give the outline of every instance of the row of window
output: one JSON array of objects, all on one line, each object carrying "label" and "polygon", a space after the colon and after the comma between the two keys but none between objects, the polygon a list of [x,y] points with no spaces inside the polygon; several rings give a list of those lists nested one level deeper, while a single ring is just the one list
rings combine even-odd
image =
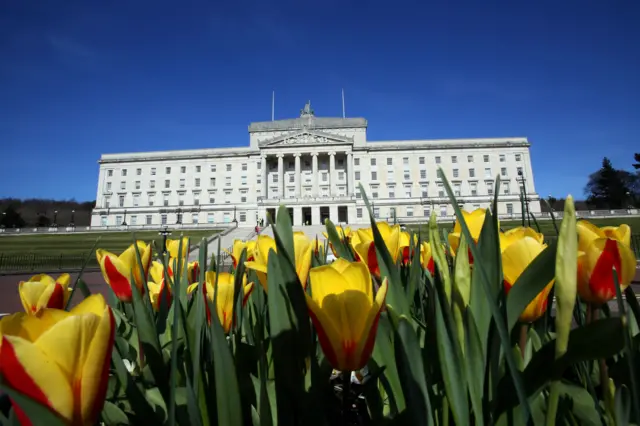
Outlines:
[{"label": "row of window", "polygon": [[[395,180],[395,171],[394,169],[388,170],[387,181],[391,181]],[[493,178],[492,172],[492,168],[484,168],[484,178]],[[411,173],[405,170],[403,174],[403,181],[412,181]],[[460,178],[460,170],[455,167],[452,171],[452,178]],[[468,170],[468,178],[476,178],[476,171],[473,167]],[[500,177],[507,177],[507,168],[503,166],[500,170]],[[427,170],[420,170],[420,179],[427,179]],[[371,171],[371,180],[378,180],[378,171]],[[356,181],[361,180],[361,171],[354,171]],[[517,175],[520,176],[523,172],[522,167],[518,166],[517,169]]]},{"label": "row of window", "polygon": [[[388,208],[388,216],[384,217],[388,219],[395,217],[414,217],[414,206],[404,207],[404,216],[401,212],[397,212],[395,207]],[[439,215],[442,217],[447,217],[451,215],[449,211],[449,205],[439,205]],[[422,215],[425,217],[431,217],[431,206],[425,206],[421,208],[422,210]],[[506,203],[506,213],[510,215],[514,215],[514,207],[513,203]],[[373,214],[376,219],[381,219],[381,207],[373,207]],[[359,219],[363,219],[364,209],[359,206],[356,210],[356,217]],[[470,208],[473,210],[480,208],[480,204],[475,204]],[[420,210],[415,211],[416,215],[420,213]]]},{"label": "row of window", "polygon": [[[226,164],[225,166],[227,172],[233,172],[233,164]],[[194,168],[195,173],[199,173],[203,170],[201,165],[195,165]],[[165,166],[165,174],[167,175],[171,174],[172,170],[172,166]],[[241,171],[248,171],[248,163],[241,163]],[[217,165],[211,163],[210,168],[210,172],[215,173],[217,170]],[[180,166],[179,169],[181,174],[185,174],[187,171],[187,166]],[[126,177],[128,174],[128,169],[120,169],[121,176]],[[151,175],[157,175],[157,167],[151,167],[150,172]],[[112,177],[114,173],[114,169],[107,169],[107,177]],[[137,168],[135,173],[138,177],[142,175],[142,168]],[[261,163],[257,161],[257,168],[260,169],[261,167]]]},{"label": "row of window", "polygon": [[[155,194],[147,194],[147,202],[146,206],[156,206],[156,199]],[[232,191],[224,191],[224,195],[222,198],[222,203],[226,204],[230,204]],[[165,207],[170,206],[169,199],[169,194],[162,194],[161,200],[161,204],[157,204]],[[141,196],[138,194],[134,194],[132,207],[141,207]],[[125,195],[119,195],[117,199],[118,200],[117,207],[125,207]],[[193,193],[193,205],[200,205],[201,202],[199,193]],[[247,203],[247,191],[245,190],[240,192],[240,203]],[[208,194],[208,204],[216,204],[216,198],[215,194]],[[104,208],[108,208],[112,207],[110,197],[104,197]],[[178,199],[178,205],[181,206],[185,205],[185,199],[184,194],[179,194]]]},{"label": "row of window", "polygon": [[[128,216],[120,215],[115,215],[115,223],[109,223],[109,216],[101,216],[101,226],[113,226],[130,225],[134,226],[141,225],[156,225],[158,224],[157,220],[159,219],[159,225],[168,225],[168,214],[161,214],[159,218],[151,214],[145,215],[132,215]],[[244,210],[236,213],[235,219],[244,224],[247,220],[247,214]],[[234,217],[232,212],[223,212],[223,223],[230,223],[233,221]],[[215,213],[208,213],[206,223],[211,224],[216,223]],[[199,224],[199,214],[194,212],[191,216],[191,221],[188,223]],[[182,224],[184,219],[183,214],[177,212],[176,217],[176,224]]]},{"label": "row of window", "polygon": [[[240,185],[244,186],[248,185],[248,180],[246,175],[240,176]],[[186,188],[186,178],[180,178],[178,187],[182,189]],[[142,181],[134,181],[134,190],[142,190]],[[225,186],[230,187],[232,186],[232,177],[228,175],[225,179]],[[194,188],[201,188],[201,178],[194,178]],[[214,188],[217,182],[216,178],[213,177],[209,179],[209,187]],[[171,189],[171,180],[167,178],[164,182],[164,189]],[[108,192],[113,190],[112,182],[108,181],[106,183],[105,190]],[[149,185],[149,189],[156,189],[156,181],[151,179],[148,183]],[[127,190],[127,181],[120,181],[120,190]],[[257,185],[261,183],[261,180],[259,177],[256,181]]]},{"label": "row of window", "polygon": [[[394,158],[389,156],[386,160],[387,165],[390,166],[394,165]],[[483,162],[489,163],[491,155],[489,154],[483,154]],[[408,166],[410,161],[410,157],[403,157],[402,160],[403,165]],[[522,159],[521,153],[514,154],[515,162],[520,162]],[[458,163],[458,156],[454,154],[451,158],[451,163],[454,164]],[[370,160],[370,166],[377,166],[377,158],[373,157]],[[506,162],[506,154],[499,154],[499,162]],[[467,155],[467,163],[474,163],[474,155]],[[442,156],[435,156],[435,164],[442,164]],[[424,156],[418,158],[419,165],[425,165],[425,158]],[[360,158],[354,158],[354,166],[360,166]]]}]

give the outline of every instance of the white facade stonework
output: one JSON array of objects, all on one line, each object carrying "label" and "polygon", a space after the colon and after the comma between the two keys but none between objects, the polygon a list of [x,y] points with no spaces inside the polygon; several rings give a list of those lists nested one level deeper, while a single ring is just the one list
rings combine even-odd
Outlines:
[{"label": "white facade stonework", "polygon": [[144,225],[158,227],[162,225],[185,224],[219,225],[237,220],[240,225],[252,226],[283,203],[291,209],[294,225],[319,224],[326,218],[339,223],[368,223],[366,208],[357,188],[361,182],[369,197],[375,214],[382,220],[395,216],[401,221],[426,221],[433,210],[442,218],[451,218],[454,213],[441,181],[437,176],[437,168],[442,167],[462,207],[468,210],[491,205],[496,177],[500,174],[501,184],[498,212],[501,217],[520,218],[522,180],[531,213],[540,213],[539,197],[535,190],[528,140],[522,137],[508,138],[392,141],[374,142],[367,140],[367,121],[362,118],[334,118],[316,117],[307,103],[299,118],[253,123],[249,127],[249,147],[111,154],[101,155],[96,207],[93,212],[91,226]]}]

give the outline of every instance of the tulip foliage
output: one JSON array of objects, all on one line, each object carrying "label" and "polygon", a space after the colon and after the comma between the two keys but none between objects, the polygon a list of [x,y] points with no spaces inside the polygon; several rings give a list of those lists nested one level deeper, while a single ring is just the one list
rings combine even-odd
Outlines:
[{"label": "tulip foliage", "polygon": [[[0,320],[0,378],[5,402],[0,424],[209,425],[489,425],[564,424],[587,425],[640,423],[639,365],[640,307],[629,284],[633,254],[629,247],[629,227],[600,229],[577,220],[570,196],[556,242],[550,241],[531,227],[502,232],[496,213],[497,200],[490,209],[462,213],[445,177],[439,172],[458,215],[453,234],[442,237],[433,215],[426,233],[415,233],[372,219],[369,229],[341,229],[327,220],[325,242],[293,232],[289,216],[282,206],[273,225],[274,239],[261,235],[253,242],[236,242],[231,249],[232,265],[221,264],[220,250],[209,260],[206,242],[201,241],[198,262],[188,262],[189,240],[170,240],[168,253],[154,257],[153,247],[135,239],[131,247],[121,255],[98,250],[97,256],[110,289],[106,298],[94,294],[66,312],[68,280],[39,276],[19,285],[25,311]],[[329,251],[338,259],[328,264]]]}]

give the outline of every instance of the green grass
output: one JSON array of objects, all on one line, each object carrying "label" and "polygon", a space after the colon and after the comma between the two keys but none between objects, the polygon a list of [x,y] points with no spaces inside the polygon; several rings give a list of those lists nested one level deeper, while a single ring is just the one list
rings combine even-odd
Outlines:
[{"label": "green grass", "polygon": [[[617,226],[624,223],[631,227],[632,234],[640,234],[640,217],[622,217],[618,218],[589,219],[590,222],[599,227],[606,226]],[[551,220],[538,220],[539,232],[543,233],[546,236],[556,236],[556,232]],[[509,229],[522,226],[522,220],[516,221],[501,221],[500,224],[501,228],[505,231]],[[424,236],[428,231],[428,224],[420,224],[418,225],[407,225],[407,227],[417,232],[419,230]],[[438,224],[441,229],[447,229],[449,232],[453,227],[453,221],[449,222],[442,222]],[[532,228],[537,229],[533,219],[530,224]],[[559,229],[561,220],[555,220]],[[528,224],[525,220],[525,224],[528,225]]]},{"label": "green grass", "polygon": [[[96,247],[105,249],[117,254],[132,244],[133,232],[125,232],[85,233],[52,235],[48,234],[11,236],[0,236],[0,254],[7,256],[31,254],[39,255],[68,256],[74,256],[83,255],[89,252],[99,236],[101,240]],[[191,238],[191,245],[199,244],[201,238],[215,235],[220,230],[186,230],[182,231],[173,231],[169,238],[178,238],[182,233],[186,237]],[[159,250],[162,246],[162,238],[157,231],[140,231],[136,233],[136,238],[148,242],[155,241],[155,247]]]}]

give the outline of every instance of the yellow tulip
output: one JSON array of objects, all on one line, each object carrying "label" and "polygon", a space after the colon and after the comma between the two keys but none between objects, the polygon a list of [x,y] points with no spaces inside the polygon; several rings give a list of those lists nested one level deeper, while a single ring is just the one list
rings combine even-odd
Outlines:
[{"label": "yellow tulip", "polygon": [[140,254],[143,271],[141,271],[137,261],[136,253],[136,249],[133,244],[121,254],[119,256],[102,249],[96,250],[96,256],[102,272],[105,282],[111,287],[115,294],[121,301],[128,302],[132,301],[132,296],[130,278],[133,274],[136,286],[142,294],[144,290],[143,282],[146,278],[152,257],[152,252],[151,245],[148,245],[141,241],[136,242]]},{"label": "yellow tulip", "polygon": [[420,248],[420,256],[422,267],[427,270],[433,275],[435,270],[434,260],[432,256],[432,250],[429,242],[422,242]]},{"label": "yellow tulip", "polygon": [[[370,271],[374,276],[379,277],[380,273],[374,241],[373,232],[372,228],[358,229],[351,239],[351,244],[356,254],[357,259],[365,263],[368,267]],[[391,256],[394,263],[397,261],[400,251],[400,240],[402,232],[399,225],[392,226],[385,222],[378,222],[377,225],[379,231]]]},{"label": "yellow tulip", "polygon": [[[24,395],[54,411],[69,425],[95,425],[103,406],[107,389],[111,356],[114,341],[115,325],[113,314],[101,295],[97,294],[87,298],[69,312],[55,309],[44,309],[37,315],[17,313],[0,320],[0,333],[2,340],[0,351],[0,373],[5,383]],[[24,410],[13,401],[19,423],[25,425],[31,424]]]},{"label": "yellow tulip", "polygon": [[[341,226],[335,227],[339,237],[339,238],[347,243],[349,243],[350,239],[351,239],[352,233],[351,227],[348,227],[344,228]],[[329,241],[329,246],[332,252],[335,257],[339,257],[335,250],[332,243]],[[322,233],[325,239],[329,240],[329,237],[327,232]]]},{"label": "yellow tulip", "polygon": [[533,238],[539,242],[539,243],[543,243],[544,239],[544,235],[535,231],[535,230],[529,227],[518,227],[506,231],[506,232],[499,232],[500,247],[502,252],[510,245],[520,240],[525,237],[529,237]]},{"label": "yellow tulip", "polygon": [[47,308],[64,309],[71,295],[72,289],[69,288],[70,278],[69,274],[61,274],[56,281],[50,276],[45,274],[35,275],[25,282],[20,282],[18,288],[21,301],[26,313],[36,314],[42,309]]},{"label": "yellow tulip", "polygon": [[625,224],[615,227],[609,226],[600,228],[585,220],[579,220],[577,226],[579,255],[578,260],[578,292],[583,300],[593,303],[602,304],[612,299],[616,294],[615,284],[613,278],[613,267],[617,271],[618,281],[623,292],[631,282],[636,272],[636,260],[630,245],[631,228]]},{"label": "yellow tulip", "polygon": [[[505,293],[508,293],[519,277],[529,265],[547,246],[537,239],[529,236],[525,236],[509,245],[502,253],[502,263]],[[549,293],[555,280],[551,280],[545,287],[529,304],[519,317],[522,322],[532,322],[538,319],[546,312]]]},{"label": "yellow tulip", "polygon": [[238,265],[242,251],[246,248],[247,252],[246,256],[246,261],[253,261],[254,257],[253,253],[254,253],[256,245],[256,240],[245,241],[237,239],[233,241],[232,251],[230,252],[224,248],[225,253],[226,251],[232,257],[232,261],[234,269],[236,269]]},{"label": "yellow tulip", "polygon": [[164,272],[164,267],[162,263],[158,261],[154,261],[151,266],[149,272],[149,281],[146,283],[149,290],[149,296],[152,306],[155,311],[159,311],[162,298],[165,298],[168,306],[172,303],[172,295],[171,286],[166,283]]},{"label": "yellow tulip", "polygon": [[167,239],[166,244],[167,251],[169,252],[170,257],[174,258],[178,258],[179,254],[181,240],[182,240],[182,258],[186,258],[188,253],[189,247],[189,238],[183,237],[180,239]]},{"label": "yellow tulip", "polygon": [[341,371],[351,371],[361,369],[367,364],[374,346],[380,312],[384,306],[387,289],[387,282],[385,278],[374,299],[372,280],[366,265],[360,262],[349,262],[343,259],[338,259],[331,264],[310,269],[311,296],[305,293],[310,316],[318,335],[319,341],[325,355],[333,367]]},{"label": "yellow tulip", "polygon": [[[216,309],[217,315],[221,323],[224,332],[228,333],[235,321],[234,306],[235,275],[225,272],[217,273],[209,270],[206,274],[206,280],[203,286],[204,296],[213,302],[215,297]],[[244,275],[242,284],[243,290],[243,297],[242,304],[245,305],[253,289],[253,283],[247,283],[246,275]],[[188,292],[190,293],[197,289],[198,282],[188,287]],[[210,324],[211,318],[211,314],[208,304],[206,304],[207,319]],[[216,284],[217,286],[217,296],[216,293]]]},{"label": "yellow tulip", "polygon": [[[462,214],[475,244],[477,243],[483,226],[486,215],[486,209],[482,208],[478,208],[471,212],[468,212],[462,209]],[[449,243],[453,256],[457,251],[459,246],[462,229],[459,221],[456,219],[453,231],[448,236]],[[469,250],[469,262],[474,262],[471,254],[471,250]]]},{"label": "yellow tulip", "polygon": [[[275,240],[269,236],[259,234],[254,252],[254,260],[245,263],[246,268],[254,270],[263,288],[268,292],[267,277],[268,253],[272,249],[277,253]],[[303,287],[306,289],[308,276],[311,263],[313,244],[303,232],[293,232],[294,247],[295,267],[299,279]]]}]

